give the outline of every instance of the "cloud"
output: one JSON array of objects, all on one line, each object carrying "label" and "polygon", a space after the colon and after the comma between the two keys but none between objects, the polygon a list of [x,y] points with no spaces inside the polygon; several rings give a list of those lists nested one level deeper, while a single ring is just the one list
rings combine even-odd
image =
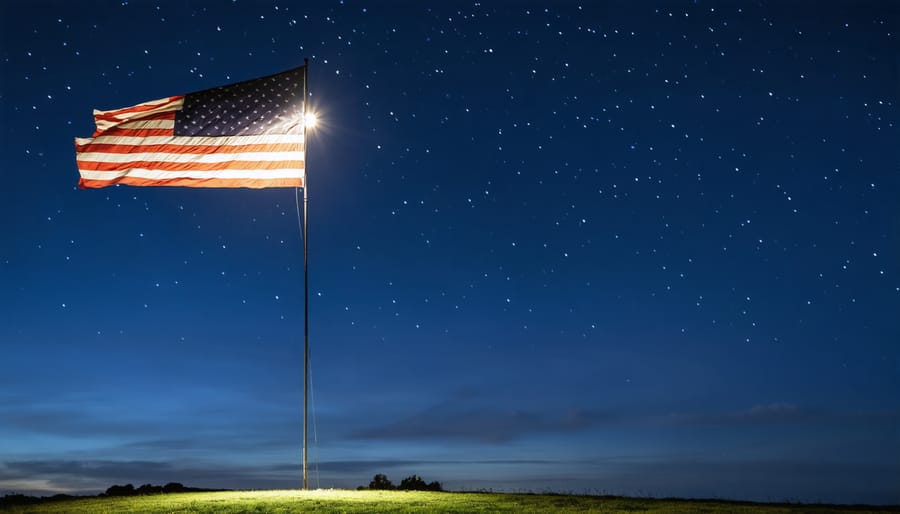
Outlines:
[{"label": "cloud", "polygon": [[155,452],[168,455],[184,452],[194,453],[199,452],[215,452],[242,453],[249,452],[292,449],[296,446],[296,427],[288,426],[283,429],[278,427],[254,430],[243,430],[239,427],[235,428],[233,433],[219,433],[208,431],[198,431],[193,435],[168,438],[150,438],[131,441],[115,446],[114,450]]},{"label": "cloud", "polygon": [[138,461],[121,462],[111,461],[41,460],[23,460],[0,463],[0,489],[28,494],[94,492],[99,492],[116,483],[134,482],[145,483],[151,477],[167,476],[171,473],[172,467],[165,463]]},{"label": "cloud", "polygon": [[171,470],[171,465],[166,463],[142,461],[129,461],[125,462],[113,461],[86,461],[64,460],[32,460],[30,461],[14,461],[5,463],[6,470],[10,473],[22,475],[60,476],[75,475],[92,478],[101,477],[119,476],[139,470],[143,473],[157,473]]},{"label": "cloud", "polygon": [[840,420],[849,421],[878,418],[882,421],[892,416],[889,412],[836,413],[805,408],[793,403],[777,402],[756,405],[743,409],[715,412],[682,412],[668,413],[603,411],[587,409],[573,409],[566,411],[537,411],[525,409],[506,409],[490,404],[487,398],[468,392],[459,394],[442,403],[392,421],[377,424],[351,432],[348,439],[391,441],[457,440],[491,444],[500,444],[527,437],[534,434],[564,434],[602,428],[626,428],[678,426],[712,426],[733,427],[758,425],[809,424]]},{"label": "cloud", "polygon": [[852,503],[857,502],[879,502],[888,503],[896,501],[896,480],[900,475],[900,467],[895,463],[879,463],[842,460],[774,458],[720,459],[710,457],[705,459],[675,458],[625,460],[596,460],[593,464],[595,470],[602,470],[604,486],[616,494],[689,497],[696,498],[726,498],[759,501],[791,501]]},{"label": "cloud", "polygon": [[802,409],[797,405],[789,403],[772,403],[752,406],[748,409],[720,412],[692,413],[687,412],[673,413],[662,419],[667,422],[676,425],[711,425],[715,426],[732,425],[776,424],[806,421],[812,417],[813,413]]},{"label": "cloud", "polygon": [[[38,491],[59,492],[87,491],[92,492],[101,491],[114,484],[135,483],[139,484],[148,483],[161,477],[173,476],[173,466],[163,462],[137,461],[88,461],[66,460],[26,460],[24,461],[9,461],[0,465],[0,484],[4,484],[8,488],[17,487],[17,492],[23,492],[20,488],[29,483]],[[43,482],[43,487],[36,486]]]},{"label": "cloud", "polygon": [[51,494],[60,492],[81,493],[93,493],[102,492],[111,485],[131,483],[137,485],[148,483],[161,485],[170,482],[179,482],[189,486],[213,488],[283,488],[297,487],[300,468],[300,463],[263,464],[250,466],[220,463],[195,463],[185,466],[159,461],[65,460],[20,460],[0,463],[0,493],[4,490],[28,494]]},{"label": "cloud", "polygon": [[720,411],[659,413],[634,411],[605,411],[586,409],[573,409],[565,411],[537,411],[526,409],[507,409],[491,404],[488,398],[466,391],[442,403],[399,418],[353,431],[349,434],[348,439],[388,441],[465,441],[489,444],[501,444],[538,434],[563,434],[600,429],[686,427],[742,427],[780,425],[823,425],[897,422],[900,418],[900,410],[869,411],[835,411],[808,408],[787,401],[753,405],[747,408]]},{"label": "cloud", "polygon": [[345,461],[335,461],[319,462],[318,469],[325,472],[346,473],[353,474],[362,473],[381,472],[390,469],[406,467],[407,468],[420,466],[433,463],[428,461],[404,460],[349,460]]},{"label": "cloud", "polygon": [[611,416],[592,411],[584,410],[572,410],[561,413],[547,413],[516,409],[506,410],[487,407],[464,407],[455,402],[450,402],[425,410],[394,422],[357,431],[350,435],[352,439],[375,440],[465,440],[486,443],[504,443],[535,433],[571,432],[584,430],[594,426]]},{"label": "cloud", "polygon": [[729,411],[705,413],[673,413],[661,418],[662,423],[680,426],[745,426],[762,425],[809,424],[862,423],[877,422],[881,423],[900,420],[900,410],[833,411],[805,408],[792,403],[777,402],[766,404],[755,405],[747,409]]},{"label": "cloud", "polygon": [[[635,495],[642,496],[714,497],[768,501],[896,502],[896,482],[900,469],[896,463],[880,463],[838,460],[812,460],[781,458],[731,459],[712,456],[654,458],[619,456],[568,461],[517,459],[465,461],[396,459],[325,461],[315,466],[314,477],[321,471],[324,487],[353,487],[367,483],[374,473],[387,472],[392,479],[413,472],[444,482],[447,487],[456,490],[489,489],[517,491],[562,491]],[[252,466],[222,463],[186,463],[181,465],[163,461],[51,460],[22,460],[0,463],[0,495],[7,491],[43,495],[63,492],[78,494],[101,492],[111,485],[178,482],[197,487],[247,489],[296,488],[299,484],[300,463],[280,463]]]},{"label": "cloud", "polygon": [[473,465],[477,466],[486,465],[492,466],[501,465],[558,465],[561,461],[528,459],[504,459],[469,461],[435,460],[412,460],[388,459],[386,460],[360,460],[328,461],[319,463],[317,467],[320,471],[353,474],[380,472],[391,469],[400,468],[410,469],[427,467],[468,466]]},{"label": "cloud", "polygon": [[0,412],[0,423],[7,428],[29,433],[38,433],[71,437],[121,434],[150,433],[157,431],[159,427],[143,422],[122,419],[113,416],[66,409],[51,409],[32,408],[20,410],[16,412]]},{"label": "cloud", "polygon": [[175,455],[228,451],[253,452],[285,449],[295,446],[298,420],[266,411],[257,416],[237,417],[192,412],[188,414],[161,412],[147,414],[136,408],[131,410],[87,409],[80,411],[49,405],[34,405],[13,410],[0,407],[0,454],[38,456],[42,450],[23,444],[11,444],[12,441],[25,441],[45,435],[75,441],[78,447],[90,447],[94,453],[93,458],[112,458],[126,454],[134,459],[165,458]]},{"label": "cloud", "polygon": [[796,418],[798,414],[802,414],[801,410],[797,405],[788,403],[770,403],[772,404],[758,405],[754,406],[747,410],[736,413],[736,417],[747,419],[789,419]]},{"label": "cloud", "polygon": [[[170,482],[178,482],[195,487],[246,489],[298,488],[302,468],[299,462],[285,462],[269,464],[245,465],[217,462],[195,462],[178,464],[164,461],[64,460],[47,459],[0,462],[0,496],[12,492],[37,495],[47,495],[59,493],[80,494],[93,494],[104,491],[111,485],[131,483],[136,486],[148,483],[160,485]],[[524,460],[496,460],[474,461],[375,459],[371,460],[342,460],[311,463],[311,472],[317,485],[321,477],[323,487],[354,487],[366,484],[376,472],[401,475],[417,473],[440,479],[446,474],[464,476],[472,470],[486,469],[501,465],[511,468],[559,466],[558,461]]]}]

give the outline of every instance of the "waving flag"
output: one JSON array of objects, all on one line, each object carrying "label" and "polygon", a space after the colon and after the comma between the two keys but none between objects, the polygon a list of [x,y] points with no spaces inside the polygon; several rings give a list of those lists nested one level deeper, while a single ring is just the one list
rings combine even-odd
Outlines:
[{"label": "waving flag", "polygon": [[91,138],[75,138],[76,159],[80,175],[79,188],[98,188],[118,184],[142,186],[231,187],[304,187],[305,157],[303,92],[306,68],[300,67],[279,74],[188,94],[160,99],[120,109],[93,112],[97,129]]}]

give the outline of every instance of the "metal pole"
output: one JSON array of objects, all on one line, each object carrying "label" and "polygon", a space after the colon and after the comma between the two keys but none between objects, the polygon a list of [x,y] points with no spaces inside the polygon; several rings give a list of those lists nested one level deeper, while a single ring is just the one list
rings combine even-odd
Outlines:
[{"label": "metal pole", "polygon": [[308,490],[308,420],[307,416],[308,408],[309,362],[309,291],[308,268],[308,230],[307,226],[308,214],[308,157],[307,124],[308,84],[308,58],[304,58],[303,100],[303,133],[304,155],[303,204],[303,243],[304,265],[304,371],[303,378],[304,382],[303,393],[303,449],[302,454],[303,490]]}]

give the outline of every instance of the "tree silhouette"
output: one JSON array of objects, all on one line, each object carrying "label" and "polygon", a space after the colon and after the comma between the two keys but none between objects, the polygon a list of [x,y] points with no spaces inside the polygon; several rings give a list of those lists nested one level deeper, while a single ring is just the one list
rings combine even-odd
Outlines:
[{"label": "tree silhouette", "polygon": [[163,492],[163,488],[160,486],[156,486],[148,483],[140,486],[135,490],[135,494],[139,495],[154,494]]},{"label": "tree silhouette", "polygon": [[135,494],[134,486],[131,484],[127,484],[123,486],[119,485],[114,485],[107,489],[105,495],[108,496],[130,496]]},{"label": "tree silhouette", "polygon": [[427,485],[425,481],[420,477],[414,474],[410,476],[403,479],[399,485],[398,489],[405,490],[427,490]]},{"label": "tree silhouette", "polygon": [[422,478],[415,474],[403,479],[397,489],[404,490],[429,491],[443,491],[441,483],[436,481],[427,484]]},{"label": "tree silhouette", "polygon": [[170,482],[163,486],[162,491],[166,493],[178,492],[182,492],[186,490],[185,486],[183,484],[174,482]]},{"label": "tree silhouette", "polygon": [[380,473],[375,475],[369,485],[369,489],[376,490],[391,490],[395,488],[392,483],[387,477],[386,475]]},{"label": "tree silhouette", "polygon": [[414,474],[403,479],[398,486],[394,486],[385,474],[378,474],[374,476],[368,487],[360,486],[359,490],[369,489],[370,490],[397,490],[420,491],[443,491],[442,484],[436,481],[427,483],[419,476]]}]

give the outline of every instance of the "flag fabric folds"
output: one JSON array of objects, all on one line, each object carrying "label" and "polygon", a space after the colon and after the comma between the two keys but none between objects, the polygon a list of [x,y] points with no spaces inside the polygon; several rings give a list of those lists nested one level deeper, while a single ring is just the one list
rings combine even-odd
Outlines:
[{"label": "flag fabric folds", "polygon": [[278,74],[180,96],[173,96],[120,109],[94,112],[96,130],[92,138],[75,138],[77,168],[80,174],[79,188],[98,188],[118,184],[142,186],[231,187],[304,187],[305,157],[303,92],[306,68],[300,67]]}]

